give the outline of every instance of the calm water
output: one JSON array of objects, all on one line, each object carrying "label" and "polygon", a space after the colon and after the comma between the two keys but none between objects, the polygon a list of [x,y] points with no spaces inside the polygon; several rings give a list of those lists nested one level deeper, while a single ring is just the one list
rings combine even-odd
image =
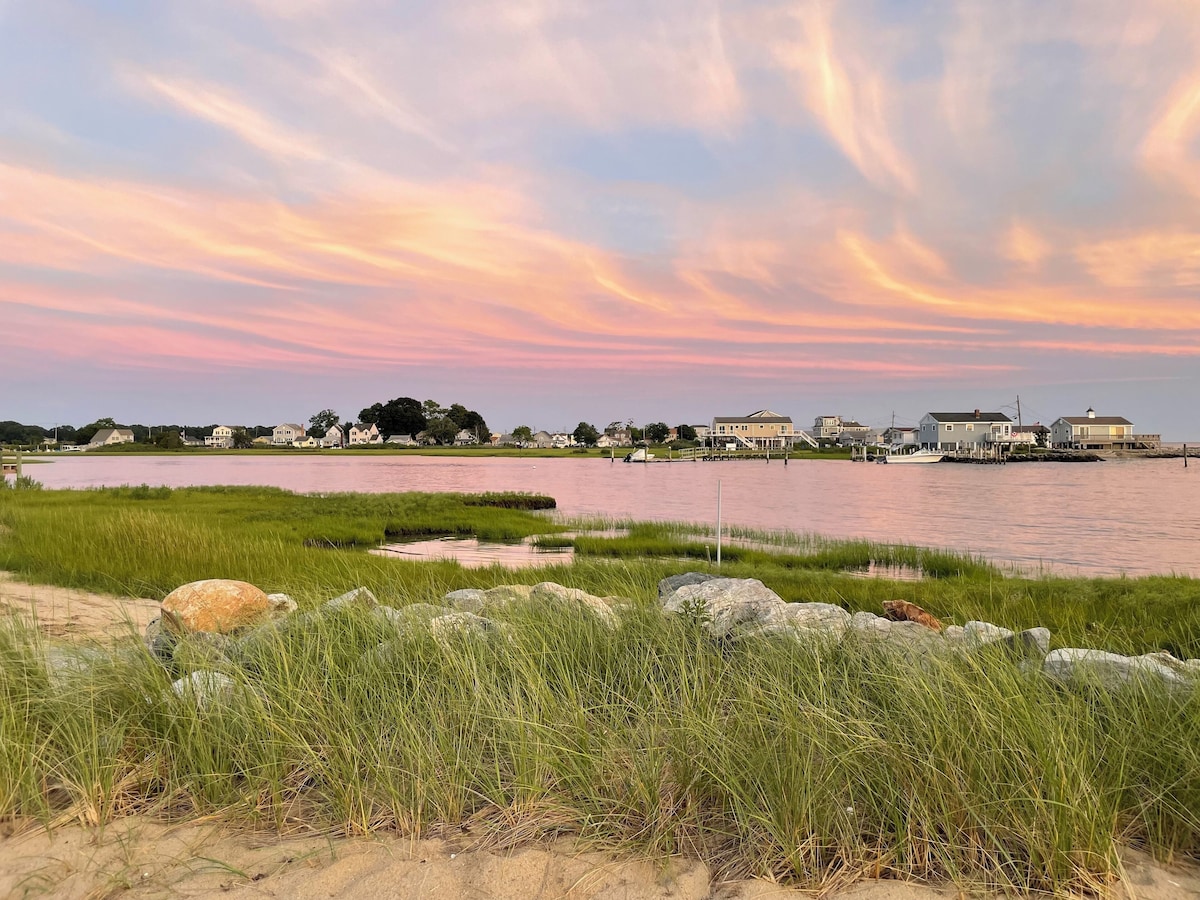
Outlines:
[{"label": "calm water", "polygon": [[1200,576],[1200,460],[1185,470],[1181,460],[1116,460],[1092,464],[1053,464],[886,466],[838,461],[692,463],[636,465],[593,459],[563,459],[306,456],[294,457],[161,457],[71,456],[26,470],[49,488],[133,484],[180,486],[221,484],[268,485],[304,492],[464,491],[511,490],[545,493],[556,498],[561,513],[714,522],[718,479],[722,482],[724,523],[960,549],[1033,569],[1041,567],[1069,574],[1176,573]]}]

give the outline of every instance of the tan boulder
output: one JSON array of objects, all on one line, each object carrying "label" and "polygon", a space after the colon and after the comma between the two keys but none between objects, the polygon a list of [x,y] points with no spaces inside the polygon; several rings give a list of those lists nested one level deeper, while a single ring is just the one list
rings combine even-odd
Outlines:
[{"label": "tan boulder", "polygon": [[179,633],[202,631],[206,632],[227,633],[239,628],[256,625],[270,617],[273,604],[262,590],[246,582],[223,579],[208,579],[183,585],[170,593],[161,603],[163,624],[170,630]]}]

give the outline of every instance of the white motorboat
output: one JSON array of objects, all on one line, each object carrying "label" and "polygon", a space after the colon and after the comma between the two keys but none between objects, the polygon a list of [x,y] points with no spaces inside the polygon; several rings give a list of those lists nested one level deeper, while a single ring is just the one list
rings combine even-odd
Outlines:
[{"label": "white motorboat", "polygon": [[890,464],[920,464],[937,463],[944,459],[946,454],[941,452],[922,448],[911,452],[893,452],[879,458],[879,462]]},{"label": "white motorboat", "polygon": [[649,452],[644,448],[640,448],[624,456],[624,462],[646,462],[655,459],[655,454]]}]

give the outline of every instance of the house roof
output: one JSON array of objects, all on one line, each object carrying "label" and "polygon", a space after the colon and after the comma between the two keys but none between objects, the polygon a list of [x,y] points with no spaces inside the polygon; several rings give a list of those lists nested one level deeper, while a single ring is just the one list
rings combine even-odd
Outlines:
[{"label": "house roof", "polygon": [[302,432],[306,432],[306,429],[301,425],[293,423],[282,423],[274,427],[277,429],[282,428],[290,428],[290,429]]},{"label": "house roof", "polygon": [[102,443],[115,435],[119,435],[133,437],[132,429],[122,428],[107,428],[99,430],[89,442],[93,444]]},{"label": "house roof", "polygon": [[731,423],[791,423],[792,419],[788,416],[781,416],[768,410],[763,410],[751,414],[747,416],[718,416],[714,417],[714,422]]},{"label": "house roof", "polygon": [[1093,417],[1083,416],[1070,416],[1059,419],[1073,425],[1087,425],[1091,424],[1104,425],[1129,425],[1134,424],[1124,417],[1114,416],[1097,416]]},{"label": "house roof", "polygon": [[862,428],[866,427],[855,421],[851,420],[843,420],[841,424],[845,428]]},{"label": "house roof", "polygon": [[971,412],[931,412],[927,415],[940,422],[1012,422],[1011,418],[1003,413],[995,412]]}]

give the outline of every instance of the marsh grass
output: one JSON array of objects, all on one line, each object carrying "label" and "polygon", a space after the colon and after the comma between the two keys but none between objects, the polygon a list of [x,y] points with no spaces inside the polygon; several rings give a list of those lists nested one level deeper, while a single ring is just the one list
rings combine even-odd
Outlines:
[{"label": "marsh grass", "polygon": [[700,856],[724,874],[764,876],[817,888],[868,874],[1061,892],[1103,879],[1113,871],[1118,842],[1150,847],[1162,855],[1200,855],[1200,690],[1174,695],[1142,685],[1123,691],[1062,690],[1002,659],[944,658],[920,665],[849,642],[839,646],[763,640],[718,645],[684,617],[666,618],[648,602],[630,608],[616,634],[585,614],[516,605],[500,613],[504,637],[440,642],[422,628],[401,634],[357,612],[311,614],[214,663],[236,682],[226,699],[203,709],[169,691],[170,676],[148,658],[133,635],[99,667],[50,680],[36,635],[7,627],[0,635],[0,724],[0,815],[98,823],[136,811],[174,818],[212,814],[282,830],[302,824],[357,834],[392,828],[408,834],[464,824],[483,845],[511,845],[556,834],[577,835],[597,846]]},{"label": "marsh grass", "polygon": [[[1050,891],[1080,890],[1112,874],[1118,844],[1145,846],[1161,856],[1200,856],[1200,691],[1059,689],[997,655],[913,661],[857,645],[760,641],[714,644],[695,620],[662,616],[653,600],[657,579],[680,570],[679,548],[710,545],[705,529],[676,523],[586,523],[625,535],[565,537],[579,526],[521,508],[541,501],[476,500],[455,495],[303,496],[262,488],[6,492],[0,502],[0,566],[33,580],[156,598],[198,577],[235,577],[294,595],[304,609],[284,628],[264,630],[226,656],[189,643],[177,650],[179,672],[202,666],[229,674],[236,686],[222,701],[202,710],[168,690],[172,678],[132,635],[90,666],[48,668],[44,638],[9,622],[0,632],[0,816],[97,823],[138,811],[174,818],[213,814],[281,829],[317,825],[356,834],[390,828],[409,833],[464,825],[485,845],[509,846],[559,833],[640,852],[696,854],[720,870],[824,887],[869,874]],[[1018,628],[1045,623],[1060,644],[1200,657],[1200,593],[1193,579],[1031,579],[1008,576],[980,560],[929,550],[743,531],[721,574],[759,578],[789,600],[819,601],[878,612],[880,599],[909,598],[950,622],[979,618]],[[400,635],[366,614],[317,612],[319,602],[356,585],[368,586],[386,603],[436,602],[448,589],[550,579],[601,595],[633,598],[615,635],[584,614],[515,605],[499,615],[508,627],[503,639],[442,644],[423,629]],[[576,542],[576,562],[515,572],[383,559],[363,552],[390,534],[447,533]],[[932,577],[916,583],[848,577],[838,569],[880,561],[919,567]],[[696,554],[686,567],[715,571]]]}]

